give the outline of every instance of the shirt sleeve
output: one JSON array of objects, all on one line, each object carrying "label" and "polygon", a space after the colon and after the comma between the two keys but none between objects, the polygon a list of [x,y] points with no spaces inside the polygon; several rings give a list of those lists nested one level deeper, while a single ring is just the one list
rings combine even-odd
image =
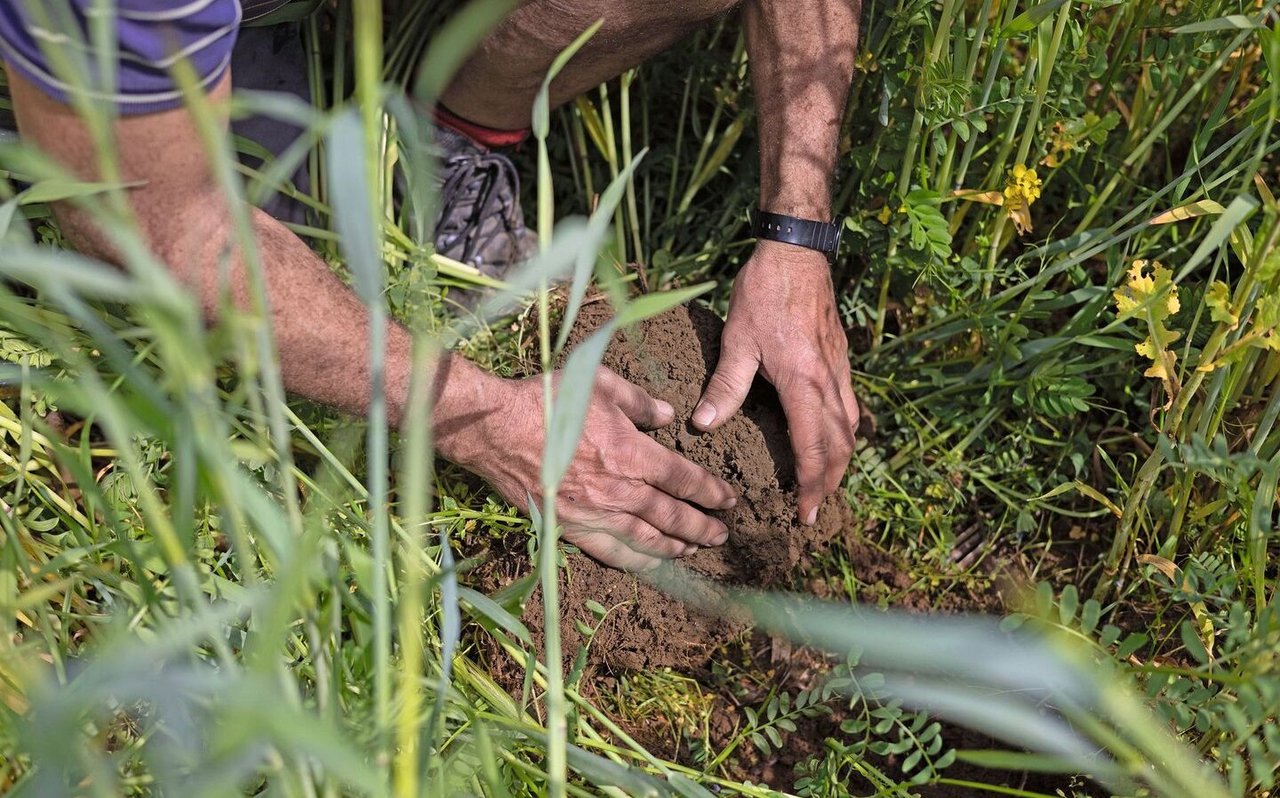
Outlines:
[{"label": "shirt sleeve", "polygon": [[147,0],[117,0],[103,21],[114,31],[115,52],[108,75],[98,68],[101,60],[91,44],[96,0],[0,0],[0,52],[8,69],[16,71],[54,99],[67,103],[74,94],[114,103],[122,115],[135,115],[171,109],[182,105],[182,93],[171,74],[175,64],[185,60],[194,71],[202,88],[215,85],[228,69],[242,13],[239,0],[181,0],[175,3],[158,3]]}]

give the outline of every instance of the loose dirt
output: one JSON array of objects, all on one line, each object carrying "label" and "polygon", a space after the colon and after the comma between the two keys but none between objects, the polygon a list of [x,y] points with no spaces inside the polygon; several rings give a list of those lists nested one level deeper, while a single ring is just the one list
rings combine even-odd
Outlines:
[{"label": "loose dirt", "polygon": [[[796,522],[794,470],[785,418],[772,387],[758,381],[740,413],[712,434],[697,434],[688,421],[719,356],[722,320],[702,307],[681,307],[615,334],[602,363],[675,407],[677,422],[651,434],[655,439],[731,482],[740,492],[739,506],[718,516],[730,527],[730,539],[723,547],[704,549],[681,562],[719,585],[806,590],[818,596],[845,597],[845,585],[828,577],[803,577],[803,567],[813,554],[834,543],[856,573],[859,600],[886,603],[917,611],[1000,610],[1006,603],[999,582],[1022,583],[993,576],[1018,570],[1020,551],[1001,556],[985,589],[938,596],[916,587],[905,564],[862,537],[862,530],[844,496],[832,496],[822,506],[814,528]],[[704,616],[637,577],[602,566],[583,554],[570,555],[560,585],[564,666],[584,668],[578,681],[586,693],[608,700],[628,674],[666,669],[694,677],[709,704],[706,746],[719,751],[742,732],[743,706],[760,706],[771,684],[793,692],[817,685],[832,663],[825,656],[753,633],[742,620]],[[803,721],[779,749],[766,757],[744,743],[724,766],[730,776],[785,789],[794,787],[796,764],[820,750],[826,737],[841,737],[839,709],[829,718]],[[616,721],[657,756],[687,763],[698,761],[676,721],[660,716],[639,718],[630,706]],[[529,573],[530,565],[522,543],[505,541],[470,578],[490,595]],[[954,779],[979,779],[1017,789],[1038,789],[1047,794],[1079,785],[1060,777],[986,771],[960,763],[945,772]],[[521,693],[523,669],[481,642],[488,669],[515,694]],[[575,346],[611,317],[609,305],[599,302],[586,305],[569,340]],[[988,748],[999,744],[973,732],[947,725],[943,735],[949,747]],[[526,603],[523,618],[541,650],[543,604],[536,590]],[[968,788],[934,784],[919,791],[932,798],[973,794]],[[602,621],[587,608],[588,600],[609,610]],[[893,774],[900,766],[891,757],[875,763]],[[731,667],[709,667],[716,652]],[[589,637],[586,660],[574,662]]]},{"label": "loose dirt", "polygon": [[[722,322],[711,310],[685,305],[616,333],[603,358],[602,364],[675,407],[676,422],[650,434],[659,442],[727,480],[739,491],[739,504],[732,510],[716,514],[729,527],[729,539],[723,546],[703,549],[680,562],[691,570],[722,585],[781,586],[799,564],[851,525],[853,516],[841,496],[832,496],[821,506],[816,524],[810,528],[797,521],[793,459],[784,415],[772,387],[758,380],[740,412],[713,433],[698,433],[688,422],[719,357]],[[589,648],[589,663],[613,672],[668,667],[688,673],[705,664],[715,650],[746,631],[743,621],[703,615],[637,577],[602,566],[583,554],[570,556],[561,586],[562,634],[566,658],[573,658],[583,641],[580,624],[595,629]],[[569,341],[576,346],[613,315],[604,301],[585,305]],[[533,629],[541,626],[542,604],[536,592],[526,604],[524,619]],[[585,605],[590,599],[610,610],[602,623]]]}]

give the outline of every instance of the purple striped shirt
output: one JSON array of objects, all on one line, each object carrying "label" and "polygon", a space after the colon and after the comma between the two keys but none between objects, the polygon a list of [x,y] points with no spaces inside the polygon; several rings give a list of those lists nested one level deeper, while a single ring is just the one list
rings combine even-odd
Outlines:
[{"label": "purple striped shirt", "polygon": [[[211,87],[226,73],[240,22],[257,18],[285,4],[286,0],[181,0],[172,3],[137,0],[0,0],[0,52],[8,68],[17,71],[54,99],[66,102],[74,91],[115,102],[121,114],[139,114],[175,108],[182,104],[181,92],[172,76],[172,66],[183,59],[192,67],[202,86]],[[93,23],[97,14],[113,27],[116,53],[108,70],[99,69],[100,60],[93,47]]]}]

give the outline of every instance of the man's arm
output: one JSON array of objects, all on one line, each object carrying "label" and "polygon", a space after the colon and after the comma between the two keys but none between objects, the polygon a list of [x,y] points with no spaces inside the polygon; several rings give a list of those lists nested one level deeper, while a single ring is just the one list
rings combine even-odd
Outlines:
[{"label": "man's arm", "polygon": [[[837,313],[829,264],[824,254],[795,245],[762,240],[737,276],[723,338],[721,360],[693,417],[696,426],[713,429],[738,410],[758,370],[776,387],[787,416],[796,463],[800,520],[812,524],[823,497],[836,489],[848,465],[858,421],[858,407],[851,388],[846,336]],[[831,193],[841,122],[851,80],[861,0],[747,0],[743,13],[752,80],[758,108],[761,167],[761,210],[814,220],[831,221]]]},{"label": "man's arm", "polygon": [[[722,508],[734,500],[731,487],[640,433],[635,425],[658,426],[672,421],[672,408],[603,369],[590,404],[581,444],[560,492],[571,504],[561,509],[566,538],[607,564],[634,569],[654,566],[660,558],[679,556],[699,545],[719,545],[727,537],[724,525],[694,507]],[[123,180],[141,184],[129,192],[131,206],[153,251],[198,299],[207,317],[214,319],[228,291],[238,308],[250,307],[245,262],[235,248],[228,200],[218,187],[190,113],[181,109],[122,117],[114,130]],[[268,215],[255,209],[252,218],[270,314],[286,390],[358,415],[366,411],[371,397],[369,316],[363,304],[300,239]],[[439,454],[487,479],[510,501],[525,510],[528,495],[537,497],[543,436],[542,392],[538,380],[513,381],[496,378],[451,353],[440,360],[433,375],[435,440]],[[97,179],[96,153],[90,135],[75,113],[10,70],[8,74],[21,135],[85,180]],[[393,424],[403,419],[409,396],[412,338],[394,322],[387,329],[386,395]],[[81,249],[109,261],[115,260],[108,238],[69,203],[54,208],[65,235]],[[223,109],[230,85],[226,77],[209,94],[214,106]],[[229,269],[218,265],[230,253]]]},{"label": "man's arm", "polygon": [[851,81],[856,51],[861,0],[748,0],[742,11],[753,87],[757,103],[761,164],[761,210],[824,221],[831,219],[831,195],[841,124]]},{"label": "man's arm", "polygon": [[[194,294],[207,318],[214,321],[227,294],[241,310],[250,306],[244,259],[236,254],[225,271],[216,265],[226,256],[233,240],[230,208],[212,173],[192,116],[182,109],[119,118],[115,131],[123,179],[143,184],[129,191],[130,203],[147,242],[173,275]],[[370,396],[368,313],[360,301],[301,240],[267,214],[252,208],[252,219],[286,389],[352,413],[363,412]],[[14,71],[9,71],[15,110],[22,136],[84,179],[96,179],[96,152],[89,134],[72,109],[46,96]],[[410,336],[395,324],[389,326],[387,340],[387,397],[392,420],[401,418],[408,392]],[[66,203],[54,207],[64,233],[81,250],[115,263],[116,259],[106,236],[80,211]],[[484,372],[460,363],[450,380],[452,390],[439,396],[441,416],[448,417],[454,404],[483,389]],[[214,108],[225,108],[230,78],[224,78],[209,96]]]}]

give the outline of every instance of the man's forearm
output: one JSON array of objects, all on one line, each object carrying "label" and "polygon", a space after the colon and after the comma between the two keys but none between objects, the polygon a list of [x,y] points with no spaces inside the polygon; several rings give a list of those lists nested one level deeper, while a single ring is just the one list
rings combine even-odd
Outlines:
[{"label": "man's forearm", "polygon": [[[252,221],[284,386],[292,393],[357,415],[366,412],[372,395],[370,319],[366,307],[297,236],[263,211],[252,209]],[[226,215],[208,211],[222,201],[213,196],[206,202],[184,203],[193,211],[176,219],[179,232],[166,237],[171,246],[158,249],[175,274],[198,297],[207,318],[215,319],[228,298],[241,310],[251,307],[249,283],[243,257],[235,257],[222,277],[216,261],[228,250],[229,226]],[[446,352],[435,366],[433,377],[433,417],[438,425],[450,431],[463,418],[485,406],[496,379],[457,356]],[[390,421],[397,426],[405,416],[411,383],[412,345],[411,335],[398,324],[388,321],[385,339],[385,391]],[[446,436],[441,442],[447,447],[453,436]]]},{"label": "man's forearm", "polygon": [[[228,301],[241,311],[253,307],[243,253],[234,248],[230,209],[212,174],[193,119],[184,109],[120,118],[115,133],[123,178],[138,185],[130,190],[130,204],[148,242],[176,278],[192,291],[208,319],[214,320]],[[357,414],[367,411],[372,394],[369,316],[363,304],[298,237],[270,216],[254,208],[252,226],[285,387],[292,393]],[[96,150],[86,127],[71,109],[43,94],[16,72],[9,72],[10,86],[22,135],[84,180],[98,180]],[[453,459],[463,437],[455,434],[488,410],[500,410],[498,380],[455,356],[446,354],[437,365],[433,377],[436,428],[442,454]],[[404,328],[389,323],[386,338],[386,394],[391,422],[400,423],[409,399],[412,339]],[[64,232],[79,248],[105,260],[117,261],[110,237],[71,203],[55,207]],[[231,82],[227,76],[209,93],[215,109],[224,109]]]},{"label": "man's forearm", "polygon": [[757,100],[761,166],[761,209],[824,222],[831,218],[831,191],[838,151],[840,127],[851,79],[856,50],[861,0],[747,0],[743,13],[752,81]]},{"label": "man's forearm", "polygon": [[[798,518],[813,525],[822,499],[836,489],[848,465],[859,416],[851,386],[846,336],[838,312],[827,254],[805,246],[762,239],[736,277],[718,365],[692,418],[700,429],[713,429],[740,408],[758,371],[776,387],[787,420],[795,461]],[[761,210],[822,222],[832,220],[831,196],[842,119],[854,61],[860,0],[746,0],[744,23],[754,92],[757,99],[761,165]]]}]

